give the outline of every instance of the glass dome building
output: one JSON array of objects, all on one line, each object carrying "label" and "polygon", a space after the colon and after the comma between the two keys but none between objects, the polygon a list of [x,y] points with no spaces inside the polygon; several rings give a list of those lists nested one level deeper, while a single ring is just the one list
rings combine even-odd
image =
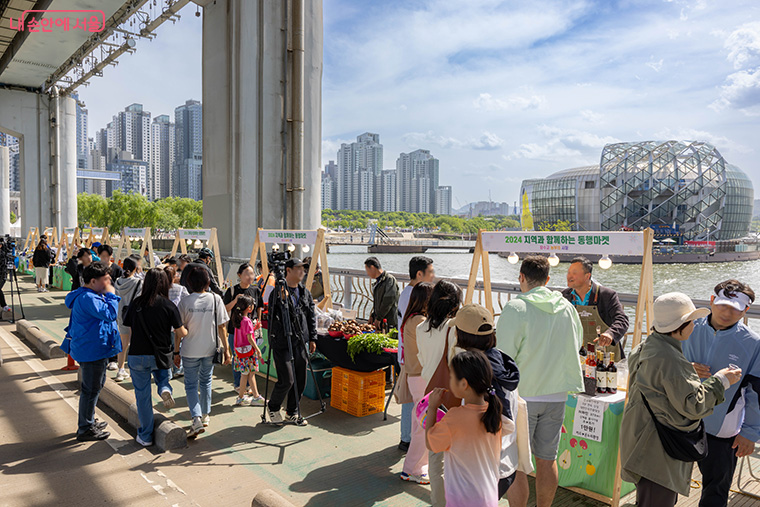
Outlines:
[{"label": "glass dome building", "polygon": [[521,187],[522,219],[524,229],[540,228],[561,221],[569,221],[573,230],[617,230],[628,228],[635,230],[652,227],[664,234],[697,241],[738,239],[747,235],[753,212],[754,193],[751,181],[740,169],[727,163],[714,146],[704,142],[647,141],[636,143],[617,143],[604,146],[599,165],[564,170],[542,179],[524,180]]}]

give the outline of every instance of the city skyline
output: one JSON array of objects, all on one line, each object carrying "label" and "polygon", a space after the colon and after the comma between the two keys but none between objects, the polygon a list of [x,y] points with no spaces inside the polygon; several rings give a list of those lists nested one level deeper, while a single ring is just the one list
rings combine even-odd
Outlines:
[{"label": "city skyline", "polygon": [[[339,146],[367,130],[385,135],[385,150],[394,154],[422,148],[433,150],[444,166],[443,174],[454,189],[453,207],[487,199],[490,188],[494,201],[515,202],[523,173],[545,176],[561,169],[599,163],[599,152],[605,143],[648,139],[703,140],[713,143],[721,153],[748,173],[756,188],[760,188],[760,169],[752,135],[760,126],[760,98],[756,95],[760,61],[760,7],[751,2],[737,0],[716,6],[700,1],[641,1],[625,4],[594,2],[511,4],[494,1],[472,1],[465,7],[455,2],[353,2],[324,0],[325,39],[322,167],[333,158]],[[163,25],[156,40],[137,42],[137,52],[79,91],[90,112],[90,125],[100,125],[117,96],[126,104],[142,101],[148,111],[170,113],[176,97],[200,97],[201,20],[185,8],[181,22]],[[444,42],[436,35],[443,32],[451,34]]]}]

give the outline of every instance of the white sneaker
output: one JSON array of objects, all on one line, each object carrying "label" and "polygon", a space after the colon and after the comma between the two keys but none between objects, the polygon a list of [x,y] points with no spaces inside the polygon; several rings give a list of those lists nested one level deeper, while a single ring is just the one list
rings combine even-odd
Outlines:
[{"label": "white sneaker", "polygon": [[234,404],[236,406],[250,406],[251,404],[251,400],[248,396],[242,397],[244,398],[237,397]]},{"label": "white sneaker", "polygon": [[293,424],[297,426],[305,426],[309,425],[307,420],[303,418],[298,416],[297,414],[292,414],[294,415],[288,415],[285,420],[285,422],[289,424]]},{"label": "white sneaker", "polygon": [[138,436],[136,436],[136,440],[141,446],[146,447],[154,445],[152,441],[147,442],[141,439],[138,434]]},{"label": "white sneaker", "polygon": [[111,371],[115,371],[118,370],[118,364],[115,362],[109,362],[107,366],[107,370]]},{"label": "white sneaker", "polygon": [[4,308],[3,306],[3,311],[8,312],[12,311],[10,306],[5,306]]},{"label": "white sneaker", "polygon": [[202,424],[204,427],[208,427],[210,423],[210,414],[204,414],[202,418]]},{"label": "white sneaker", "polygon": [[161,393],[161,397],[163,401],[163,404],[166,409],[170,409],[174,407],[175,405],[175,401],[173,398],[171,391],[167,390],[165,390]]},{"label": "white sneaker", "polygon": [[127,371],[123,368],[122,368],[118,370],[117,374],[114,379],[116,382],[120,382],[124,380],[128,377],[128,375]]},{"label": "white sneaker", "polygon": [[280,410],[276,411],[269,410],[268,413],[269,413],[269,417],[270,423],[277,424],[283,424],[283,417]]},{"label": "white sneaker", "polygon": [[203,424],[200,417],[194,417],[193,419],[191,428],[188,431],[187,438],[194,438],[205,431]]}]

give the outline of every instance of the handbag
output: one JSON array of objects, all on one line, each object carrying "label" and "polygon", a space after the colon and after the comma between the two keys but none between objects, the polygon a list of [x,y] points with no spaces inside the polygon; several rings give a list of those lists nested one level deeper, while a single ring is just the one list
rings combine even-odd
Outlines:
[{"label": "handbag", "polygon": [[412,403],[414,401],[408,384],[408,376],[404,365],[401,365],[396,387],[394,391],[394,397],[397,403],[400,404]]},{"label": "handbag", "polygon": [[673,458],[680,461],[689,462],[699,461],[707,457],[708,451],[706,433],[703,420],[700,420],[698,427],[694,430],[686,432],[672,428],[659,422],[647,401],[645,396],[641,393],[645,405],[651,416],[663,447],[668,455]]},{"label": "handbag", "polygon": [[216,297],[213,297],[214,313],[214,320],[215,342],[215,349],[213,359],[213,364],[224,364],[224,347],[220,343],[218,332],[217,315],[217,310]]},{"label": "handbag", "polygon": [[158,369],[169,369],[172,367],[173,345],[161,347],[157,343],[144,320],[144,308],[138,308],[135,312],[135,314],[143,332],[145,333],[153,349],[154,356],[156,363]]},{"label": "handbag", "polygon": [[139,289],[141,291],[142,281],[141,279],[139,282],[138,280],[138,285],[133,292],[131,297],[130,300],[129,304],[124,305],[124,307],[122,307],[121,316],[121,322],[123,323],[126,317],[128,310],[130,306],[134,300]]},{"label": "handbag", "polygon": [[[442,357],[438,365],[425,390],[425,394],[427,394],[437,387],[448,388],[450,377],[448,358],[449,344],[449,334],[452,327],[448,327],[446,334],[445,345]],[[461,405],[462,399],[455,397],[451,391],[447,389],[440,403],[448,409],[450,409]]]}]

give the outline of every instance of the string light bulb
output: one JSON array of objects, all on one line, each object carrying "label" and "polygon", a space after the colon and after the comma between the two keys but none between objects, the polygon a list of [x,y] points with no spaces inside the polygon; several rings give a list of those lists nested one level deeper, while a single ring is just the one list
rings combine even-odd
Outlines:
[{"label": "string light bulb", "polygon": [[560,263],[560,260],[556,253],[551,253],[548,258],[548,263],[549,261],[550,266],[555,267]]},{"label": "string light bulb", "polygon": [[604,255],[598,262],[598,265],[603,269],[609,269],[612,265],[612,261],[608,255]]},{"label": "string light bulb", "polygon": [[305,254],[306,253],[310,251],[310,247],[308,245],[304,245],[302,246],[302,250]]},{"label": "string light bulb", "polygon": [[188,239],[186,242],[187,245],[190,246],[194,243],[193,242],[191,239]]},{"label": "string light bulb", "polygon": [[293,252],[295,251],[295,245],[293,244],[289,244],[287,248],[288,251],[292,253]]},{"label": "string light bulb", "polygon": [[517,253],[513,252],[511,252],[507,259],[510,264],[515,264],[519,261],[519,257]]},{"label": "string light bulb", "polygon": [[196,248],[200,248],[202,247],[202,243],[198,238],[194,243],[194,247]]},{"label": "string light bulb", "polygon": [[278,244],[274,244],[272,247],[272,251],[274,252],[278,252],[280,249],[279,245]]}]

